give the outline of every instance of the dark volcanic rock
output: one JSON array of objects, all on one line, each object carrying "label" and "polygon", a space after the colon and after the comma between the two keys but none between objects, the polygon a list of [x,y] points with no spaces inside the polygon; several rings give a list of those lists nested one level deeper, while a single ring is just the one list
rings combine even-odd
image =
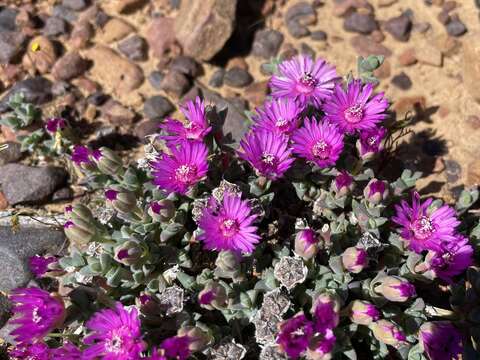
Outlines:
[{"label": "dark volcanic rock", "polygon": [[3,270],[0,274],[0,291],[5,292],[25,285],[33,278],[28,268],[28,261],[29,257],[47,252],[57,253],[64,243],[65,239],[63,232],[52,228],[35,226],[28,226],[20,225],[18,229],[13,230],[10,226],[0,226],[0,257],[2,261]]},{"label": "dark volcanic rock", "polygon": [[3,192],[10,205],[14,205],[22,203],[38,204],[47,200],[52,193],[66,183],[68,174],[63,168],[53,167],[32,167],[19,164],[8,164],[0,167],[0,183]]},{"label": "dark volcanic rock", "polygon": [[271,58],[276,56],[284,39],[284,37],[282,33],[278,31],[270,29],[262,29],[255,33],[254,41],[252,47],[252,53],[253,55],[267,60]]},{"label": "dark volcanic rock", "polygon": [[159,71],[154,71],[149,74],[148,79],[149,83],[156,89],[160,90],[161,88],[161,83],[164,77],[164,74]]},{"label": "dark volcanic rock", "polygon": [[176,70],[169,70],[162,80],[161,85],[162,90],[163,90],[169,94],[176,96],[174,97],[179,97],[185,93],[191,86],[190,80],[182,73]]},{"label": "dark volcanic rock", "polygon": [[16,9],[5,7],[0,10],[0,32],[15,31],[17,30],[16,21],[16,19],[18,12]]},{"label": "dark volcanic rock", "polygon": [[0,113],[8,110],[8,99],[14,94],[22,92],[25,96],[25,101],[38,105],[44,104],[52,99],[52,86],[51,82],[47,79],[38,75],[37,77],[30,78],[17,82],[10,90],[0,101]]},{"label": "dark volcanic rock", "polygon": [[456,37],[458,37],[464,35],[468,30],[464,23],[459,19],[452,19],[446,26],[447,31],[449,35]]},{"label": "dark volcanic rock", "polygon": [[388,20],[385,24],[385,30],[391,34],[394,38],[400,41],[409,41],[410,34],[412,27],[412,22],[409,16],[403,14],[397,17]]},{"label": "dark volcanic rock", "polygon": [[220,68],[214,72],[211,77],[209,81],[209,85],[212,87],[217,88],[222,86],[224,82],[225,70],[222,68]]},{"label": "dark volcanic rock", "polygon": [[287,25],[287,30],[289,31],[290,35],[294,37],[295,38],[301,38],[306,36],[310,34],[309,30],[306,26],[301,24],[297,21],[290,21],[286,23]]},{"label": "dark volcanic rock", "polygon": [[131,60],[136,61],[142,61],[147,59],[147,44],[145,40],[141,37],[137,35],[134,35],[122,41],[118,44],[118,50],[125,56]]},{"label": "dark volcanic rock", "polygon": [[319,30],[312,33],[311,34],[311,39],[317,41],[323,41],[327,40],[327,33],[321,30]]},{"label": "dark volcanic rock", "polygon": [[147,119],[147,120],[142,121],[135,125],[134,134],[137,137],[144,143],[147,143],[148,141],[145,137],[159,132],[160,131],[159,126],[160,122],[157,120],[151,120]]},{"label": "dark volcanic rock", "polygon": [[373,15],[367,14],[361,14],[355,12],[346,18],[344,22],[344,28],[346,31],[355,32],[363,34],[369,34],[373,31],[379,29],[377,23]]},{"label": "dark volcanic rock", "polygon": [[7,143],[0,144],[0,145],[4,145],[4,144],[8,145],[8,147],[0,152],[0,165],[6,165],[4,164],[15,162],[19,160],[22,156],[21,150],[21,146],[19,143],[15,142],[5,142]]},{"label": "dark volcanic rock", "polygon": [[168,99],[159,95],[151,97],[145,101],[144,106],[144,115],[150,119],[160,119],[164,117],[174,110],[173,106]]},{"label": "dark volcanic rock", "polygon": [[25,41],[25,36],[19,32],[7,31],[3,31],[5,32],[0,32],[0,64],[6,64],[13,60],[20,52]]},{"label": "dark volcanic rock", "polygon": [[65,34],[68,32],[68,24],[64,19],[51,16],[53,17],[50,17],[46,20],[45,25],[43,29],[43,33],[48,36],[56,36],[60,35]]},{"label": "dark volcanic rock", "polygon": [[301,2],[289,7],[285,15],[285,20],[288,24],[288,22],[295,21],[303,25],[310,25],[314,24],[317,20],[316,13],[314,7],[310,3],[306,2]]},{"label": "dark volcanic rock", "polygon": [[393,85],[403,90],[407,90],[411,88],[412,86],[412,82],[408,76],[403,72],[400,73],[400,74],[393,77],[391,81]]},{"label": "dark volcanic rock", "polygon": [[192,57],[186,56],[181,55],[172,60],[168,68],[171,70],[177,71],[189,77],[194,78],[198,76],[200,72],[200,68],[197,62]]},{"label": "dark volcanic rock", "polygon": [[234,67],[229,70],[226,73],[224,77],[224,81],[226,85],[233,87],[240,88],[244,87],[252,83],[253,82],[253,78],[247,70],[242,69],[238,67]]}]

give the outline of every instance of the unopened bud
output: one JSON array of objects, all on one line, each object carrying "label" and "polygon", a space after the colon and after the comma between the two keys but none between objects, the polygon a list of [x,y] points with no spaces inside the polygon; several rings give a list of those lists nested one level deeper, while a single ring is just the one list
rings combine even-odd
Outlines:
[{"label": "unopened bud", "polygon": [[127,266],[132,265],[138,262],[145,254],[145,250],[138,241],[129,240],[119,245],[115,250],[115,260]]},{"label": "unopened bud", "polygon": [[206,331],[197,326],[187,326],[178,330],[177,336],[187,336],[189,340],[189,345],[188,347],[191,352],[196,352],[204,350],[207,346],[212,340],[212,336]]},{"label": "unopened bud", "polygon": [[345,171],[341,171],[335,178],[333,182],[332,183],[332,189],[334,190],[338,197],[342,197],[348,194],[354,189],[355,185],[354,181],[353,183],[353,178],[349,173]]},{"label": "unopened bud", "polygon": [[163,200],[155,201],[151,203],[148,210],[148,214],[156,221],[161,222],[167,222],[172,219],[175,214],[175,206],[172,200],[164,199]]},{"label": "unopened bud", "polygon": [[84,245],[90,242],[96,234],[97,232],[95,221],[91,212],[89,208],[81,204],[77,204],[67,209],[69,210],[66,212],[68,220],[64,225],[65,234],[69,240],[79,245]]},{"label": "unopened bud", "polygon": [[381,342],[385,344],[393,346],[397,346],[401,343],[406,341],[405,334],[393,323],[389,321],[385,320],[380,320],[375,322],[370,325],[370,329],[371,329],[376,339]]},{"label": "unopened bud", "polygon": [[112,186],[111,188],[105,191],[105,196],[107,203],[117,211],[124,214],[128,214],[132,212],[137,209],[137,203],[135,194],[118,186]]},{"label": "unopened bud", "polygon": [[309,229],[304,229],[300,231],[296,234],[295,241],[294,246],[295,244],[295,253],[301,257],[306,260],[313,258],[317,253],[319,249],[319,243],[318,238],[314,231],[308,228]]},{"label": "unopened bud", "polygon": [[369,202],[373,204],[377,204],[384,200],[388,197],[389,193],[389,187],[388,182],[375,179],[372,179],[367,185],[364,190],[364,196]]},{"label": "unopened bud", "polygon": [[117,175],[120,171],[122,169],[123,165],[121,158],[114,152],[106,147],[103,147],[99,149],[92,152],[92,157],[98,168],[102,173],[109,175]]},{"label": "unopened bud", "polygon": [[375,289],[376,292],[380,294],[387,299],[391,301],[398,302],[404,302],[408,300],[416,295],[415,287],[406,280],[400,277],[394,276],[387,276],[382,279],[380,283]]},{"label": "unopened bud", "polygon": [[217,268],[216,271],[219,277],[233,278],[237,276],[240,272],[240,256],[234,252],[226,250],[228,251],[221,251],[218,255],[215,263]]},{"label": "unopened bud", "polygon": [[227,294],[225,289],[222,285],[215,281],[210,281],[205,287],[198,295],[198,301],[201,306],[209,310],[222,309],[226,308],[228,299]]},{"label": "unopened bud", "polygon": [[368,264],[368,255],[366,251],[362,248],[356,247],[348,247],[343,253],[341,257],[342,263],[346,270],[352,273],[360,273]]},{"label": "unopened bud", "polygon": [[349,314],[350,320],[354,323],[362,325],[369,325],[373,322],[379,320],[380,316],[379,310],[372,304],[366,301],[358,300],[353,300],[349,306]]}]

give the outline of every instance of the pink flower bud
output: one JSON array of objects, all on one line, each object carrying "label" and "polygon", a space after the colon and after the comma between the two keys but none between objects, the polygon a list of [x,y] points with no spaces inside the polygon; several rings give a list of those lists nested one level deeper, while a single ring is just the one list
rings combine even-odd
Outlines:
[{"label": "pink flower bud", "polygon": [[354,323],[362,325],[369,325],[373,322],[379,320],[380,316],[379,310],[372,304],[366,301],[358,300],[353,300],[349,307],[350,311],[349,318]]},{"label": "pink flower bud", "polygon": [[371,329],[376,339],[383,343],[388,345],[397,346],[401,343],[406,341],[405,334],[393,323],[389,321],[385,320],[380,320],[375,322],[370,325],[370,329]]},{"label": "pink flower bud", "polygon": [[208,333],[200,328],[196,326],[188,326],[182,328],[178,330],[177,336],[184,336],[188,337],[189,341],[188,347],[190,351],[195,352],[201,351],[206,348],[206,346],[212,341],[212,336]]},{"label": "pink flower bud", "polygon": [[163,222],[167,222],[172,219],[175,214],[175,207],[174,203],[170,200],[166,199],[164,199],[157,201],[153,201],[150,205],[148,211],[149,215],[156,221]]},{"label": "pink flower bud", "polygon": [[389,186],[387,182],[375,179],[371,179],[367,185],[364,190],[364,196],[370,203],[377,204],[384,200],[388,197],[389,193]]},{"label": "pink flower bud", "polygon": [[367,252],[363,248],[355,247],[348,247],[343,253],[341,257],[342,263],[346,270],[352,273],[360,273],[368,264],[368,259]]},{"label": "pink flower bud", "polygon": [[318,238],[314,231],[308,228],[300,231],[296,234],[295,241],[295,253],[301,257],[306,260],[313,258],[317,253],[319,249]]},{"label": "pink flower bud", "polygon": [[208,310],[223,309],[227,306],[228,298],[225,288],[216,281],[210,281],[205,287],[198,295],[198,301],[201,307],[208,309]]},{"label": "pink flower bud", "polygon": [[400,277],[394,276],[387,276],[382,279],[380,285],[376,287],[375,291],[383,296],[387,299],[391,301],[398,302],[404,302],[417,295],[416,294],[415,287],[406,280]]},{"label": "pink flower bud", "polygon": [[341,171],[335,178],[333,182],[332,183],[332,188],[339,197],[345,196],[353,190],[355,186],[355,183],[353,182],[353,178],[349,173],[345,171]]}]

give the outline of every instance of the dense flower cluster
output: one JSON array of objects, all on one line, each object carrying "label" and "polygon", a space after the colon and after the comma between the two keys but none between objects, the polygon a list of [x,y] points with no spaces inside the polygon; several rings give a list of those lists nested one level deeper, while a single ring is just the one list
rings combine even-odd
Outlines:
[{"label": "dense flower cluster", "polygon": [[[69,253],[63,256],[39,255],[30,258],[30,269],[37,278],[56,277],[62,297],[38,288],[17,289],[11,292],[15,345],[9,356],[14,359],[122,360],[221,359],[402,359],[435,360],[467,358],[464,354],[478,356],[478,304],[480,300],[480,271],[474,266],[476,243],[480,237],[480,226],[474,212],[467,211],[478,199],[477,189],[465,189],[454,207],[433,199],[422,199],[413,187],[420,174],[405,170],[398,179],[384,170],[396,125],[390,123],[388,100],[363,78],[343,80],[327,61],[300,56],[271,65],[275,70],[270,81],[271,95],[251,116],[251,126],[241,139],[233,139],[222,131],[225,114],[198,97],[180,107],[185,119],[166,118],[145,149],[145,158],[126,167],[119,156],[107,148],[91,149],[77,144],[71,150],[71,159],[93,196],[90,204],[75,203],[65,209],[64,231],[70,242]],[[51,118],[45,128],[56,137],[68,129],[65,122]],[[371,71],[377,57],[360,60]]]}]

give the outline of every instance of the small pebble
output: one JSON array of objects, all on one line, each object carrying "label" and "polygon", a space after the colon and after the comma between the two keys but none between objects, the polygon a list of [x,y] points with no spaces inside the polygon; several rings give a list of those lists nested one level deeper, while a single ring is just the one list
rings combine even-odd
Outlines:
[{"label": "small pebble", "polygon": [[246,86],[252,83],[253,82],[253,78],[248,71],[245,70],[238,67],[233,67],[225,73],[224,80],[225,84],[232,87],[241,88]]},{"label": "small pebble", "polygon": [[301,38],[309,35],[310,33],[309,29],[304,25],[301,25],[298,21],[294,20],[287,22],[287,29],[291,36],[295,38]]},{"label": "small pebble", "polygon": [[391,81],[393,85],[402,90],[407,90],[411,88],[412,87],[412,83],[410,78],[403,72],[401,72],[401,73],[393,77]]},{"label": "small pebble", "polygon": [[467,31],[467,29],[463,22],[459,19],[453,19],[453,20],[449,22],[446,26],[446,27],[448,34],[452,36],[457,37],[464,35]]},{"label": "small pebble", "polygon": [[326,41],[327,39],[327,33],[321,30],[319,30],[311,33],[311,39],[315,41]]},{"label": "small pebble", "polygon": [[161,83],[164,77],[164,74],[159,71],[152,71],[148,77],[148,79],[149,83],[156,89],[160,90],[161,88]]},{"label": "small pebble", "polygon": [[225,71],[223,68],[220,68],[213,73],[209,81],[209,84],[211,87],[218,88],[222,86],[223,86],[224,81]]}]

